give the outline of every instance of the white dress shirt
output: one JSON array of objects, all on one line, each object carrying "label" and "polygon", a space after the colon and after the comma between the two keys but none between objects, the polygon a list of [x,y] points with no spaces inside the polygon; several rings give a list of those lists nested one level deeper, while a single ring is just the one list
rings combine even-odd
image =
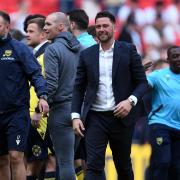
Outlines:
[{"label": "white dress shirt", "polygon": [[[115,102],[112,86],[112,74],[113,58],[114,42],[109,50],[103,51],[103,50],[100,44],[99,48],[100,46],[99,53],[99,84],[98,89],[95,100],[93,102],[91,106],[91,110],[98,111],[113,111],[116,105]],[[80,118],[80,114],[75,112],[74,112],[70,114],[72,119]],[[134,100],[136,105],[137,101],[137,98],[133,95],[132,94],[129,98],[133,99],[133,102]]]},{"label": "white dress shirt", "polygon": [[95,100],[94,101],[91,107],[91,110],[98,111],[107,111],[114,110],[115,106],[115,102],[113,93],[112,84],[112,72],[113,58],[114,42],[110,49],[103,51],[103,50],[100,44],[99,48],[100,46],[99,53],[99,84],[98,89]]}]

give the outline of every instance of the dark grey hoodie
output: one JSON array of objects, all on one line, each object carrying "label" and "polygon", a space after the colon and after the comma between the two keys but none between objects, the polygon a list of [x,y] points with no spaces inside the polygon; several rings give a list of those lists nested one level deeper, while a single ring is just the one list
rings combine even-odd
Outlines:
[{"label": "dark grey hoodie", "polygon": [[54,40],[51,45],[48,46],[45,51],[44,58],[45,74],[47,82],[48,97],[48,101],[50,106],[66,102],[71,101],[74,83],[79,56],[81,48],[81,46],[77,39],[69,32],[61,32]]}]

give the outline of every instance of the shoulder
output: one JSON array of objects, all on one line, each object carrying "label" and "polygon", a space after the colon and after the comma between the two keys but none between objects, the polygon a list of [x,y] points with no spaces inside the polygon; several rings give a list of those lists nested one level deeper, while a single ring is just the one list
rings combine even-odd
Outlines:
[{"label": "shoulder", "polygon": [[19,51],[25,50],[29,50],[28,46],[24,43],[16,40],[14,38],[13,40],[12,38],[11,43],[13,46],[15,48]]},{"label": "shoulder", "polygon": [[148,74],[147,77],[150,78],[148,77],[153,77],[158,76],[156,75],[160,72],[158,70],[154,70],[154,71]]},{"label": "shoulder", "polygon": [[154,75],[158,75],[158,77],[157,78],[161,76],[162,75],[169,73],[170,69],[169,71],[169,68],[164,68],[162,69],[153,71],[151,74]]},{"label": "shoulder", "polygon": [[61,59],[63,50],[65,49],[61,48],[63,47],[59,45],[55,42],[49,45],[48,46],[45,50],[44,55],[44,59],[47,63],[48,60],[49,62],[53,61],[53,62],[58,60]]},{"label": "shoulder", "polygon": [[60,52],[63,50],[61,49],[68,48],[64,45],[66,44],[65,41],[65,40],[62,39],[61,41],[60,37],[58,40],[55,40],[46,47],[47,50]]},{"label": "shoulder", "polygon": [[97,44],[97,43],[91,35],[87,34],[84,35],[86,36],[83,36],[77,37],[77,39],[83,47],[85,49],[94,45]]},{"label": "shoulder", "polygon": [[32,52],[28,46],[22,42],[18,41],[14,39],[11,40],[11,45],[13,49],[15,52],[16,53],[21,57],[30,56],[32,55]]},{"label": "shoulder", "polygon": [[124,41],[115,41],[115,46],[118,46],[122,48],[129,49],[129,50],[136,49],[136,47],[133,43],[129,43]]},{"label": "shoulder", "polygon": [[55,42],[50,44],[45,48],[45,52],[43,53],[47,54],[52,52],[56,52],[59,48],[58,44]]},{"label": "shoulder", "polygon": [[25,43],[18,41],[14,39],[12,39],[12,44],[14,49],[17,53],[23,55],[21,54],[26,55],[28,55],[29,56],[33,54],[30,48],[31,47],[28,47]]},{"label": "shoulder", "polygon": [[90,54],[96,50],[99,50],[99,44],[95,44],[95,45],[89,47],[81,51],[81,54]]},{"label": "shoulder", "polygon": [[166,76],[169,71],[169,68],[165,68],[165,69],[156,70],[149,74],[147,76],[148,81],[152,83],[153,81],[153,83],[161,81],[164,77],[165,74]]}]

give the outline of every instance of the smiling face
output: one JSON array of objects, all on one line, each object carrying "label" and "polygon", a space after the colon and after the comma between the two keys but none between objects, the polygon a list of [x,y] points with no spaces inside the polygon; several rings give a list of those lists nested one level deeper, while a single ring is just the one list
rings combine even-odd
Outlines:
[{"label": "smiling face", "polygon": [[55,15],[51,15],[47,16],[47,17],[45,21],[45,25],[44,29],[47,35],[47,39],[49,40],[53,40],[60,32],[61,31],[60,26],[61,26],[58,22]]},{"label": "smiling face", "polygon": [[180,47],[173,47],[175,48],[171,48],[170,52],[169,50],[168,59],[170,65],[170,68],[174,73],[179,74],[180,72]]},{"label": "smiling face", "polygon": [[96,33],[97,37],[101,43],[106,43],[114,39],[115,25],[113,22],[112,23],[108,17],[102,17],[97,19],[96,20],[95,26],[96,30]]}]

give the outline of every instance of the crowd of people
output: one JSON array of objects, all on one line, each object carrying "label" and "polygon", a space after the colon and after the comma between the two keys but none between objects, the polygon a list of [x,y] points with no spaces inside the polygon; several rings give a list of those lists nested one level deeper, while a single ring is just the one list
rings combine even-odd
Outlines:
[{"label": "crowd of people", "polygon": [[[176,41],[169,42],[163,39],[163,43],[148,44],[143,37],[153,41],[154,35],[145,33],[146,29],[138,30],[136,26],[143,27],[143,15],[139,23],[138,18],[137,0],[121,7],[117,12],[113,11],[121,20],[121,32],[117,36],[116,29],[117,18],[109,11],[101,11],[96,14],[93,27],[89,27],[89,18],[85,11],[81,9],[72,10],[66,13],[60,12],[54,12],[47,15],[38,14],[28,15],[23,23],[24,34],[11,29],[11,20],[8,13],[0,10],[0,137],[0,180],[32,180],[41,179],[73,180],[77,179],[94,180],[106,180],[104,169],[106,149],[108,142],[112,151],[113,159],[119,180],[133,180],[134,177],[130,155],[132,142],[135,138],[138,143],[138,133],[142,133],[140,139],[145,133],[144,129],[148,131],[147,139],[142,141],[151,143],[152,149],[152,154],[146,178],[150,180],[179,180],[180,176],[180,78],[180,47]],[[151,22],[158,26],[163,19],[163,2],[157,1],[153,17],[149,17]],[[167,58],[161,59],[161,56],[150,56],[152,49],[158,51],[162,44],[167,47]],[[164,38],[169,38],[169,34],[164,34]]]},{"label": "crowd of people", "polygon": [[[12,21],[12,26],[23,31],[23,22],[27,15],[33,13],[38,13],[48,15],[50,12],[59,11],[66,13],[71,10],[77,8],[84,9],[87,13],[90,19],[90,24],[93,25],[95,16],[97,12],[103,10],[107,10],[113,13],[117,19],[116,36],[118,38],[121,40],[125,38],[129,42],[133,42],[136,46],[138,51],[143,57],[148,58],[155,61],[158,59],[166,57],[166,52],[169,45],[174,44],[180,45],[180,35],[179,31],[180,27],[180,4],[179,0],[151,0],[147,1],[139,0],[49,0],[45,3],[41,0],[38,1],[38,3],[34,0],[14,0],[13,3],[6,0],[0,4],[0,8],[9,10]],[[14,7],[14,10],[11,9]]]}]

